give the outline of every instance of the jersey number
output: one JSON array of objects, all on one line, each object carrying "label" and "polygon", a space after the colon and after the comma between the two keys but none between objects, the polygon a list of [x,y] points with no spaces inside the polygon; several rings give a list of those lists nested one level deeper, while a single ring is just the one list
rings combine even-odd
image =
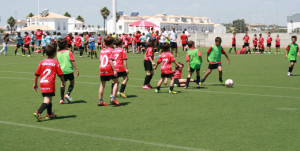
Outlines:
[{"label": "jersey number", "polygon": [[[40,83],[47,83],[50,81],[46,80],[45,80],[50,74],[51,73],[51,69],[47,69],[42,73],[47,75],[45,75],[45,76],[41,78]],[[46,74],[46,72],[47,72],[47,73]]]},{"label": "jersey number", "polygon": [[107,55],[103,55],[105,56],[101,56],[101,67],[106,67],[108,63],[108,59]]},{"label": "jersey number", "polygon": [[168,59],[162,59],[163,64],[162,67],[165,67],[166,63],[167,65]]},{"label": "jersey number", "polygon": [[115,57],[113,62],[115,67],[116,64],[116,60],[118,59],[119,55],[120,54],[115,54]]}]

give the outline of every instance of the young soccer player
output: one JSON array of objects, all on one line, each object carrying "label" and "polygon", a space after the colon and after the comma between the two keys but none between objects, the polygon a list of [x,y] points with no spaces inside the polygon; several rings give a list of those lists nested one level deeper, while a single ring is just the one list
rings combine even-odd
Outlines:
[{"label": "young soccer player", "polygon": [[[175,78],[174,81],[174,87],[185,87],[186,85],[186,81],[188,80],[184,79],[181,79],[182,71],[182,70],[184,66],[185,65],[180,62],[177,63],[181,65],[181,67],[180,67],[177,65],[175,65],[175,70],[173,70],[174,78]],[[196,80],[192,79],[190,79],[190,82],[196,82]]]},{"label": "young soccer player", "polygon": [[89,41],[89,48],[91,52],[91,59],[96,58],[97,58],[97,54],[95,44],[95,38],[92,33],[89,35],[88,43]]},{"label": "young soccer player", "polygon": [[43,98],[44,96],[44,101],[41,105],[39,109],[33,114],[37,119],[38,121],[42,121],[42,112],[47,109],[46,119],[50,119],[56,117],[56,116],[52,111],[52,97],[55,96],[55,83],[56,73],[60,78],[61,82],[64,83],[63,74],[63,73],[57,60],[53,59],[56,55],[56,51],[54,46],[52,45],[47,45],[46,48],[46,53],[48,57],[48,58],[41,61],[35,73],[34,83],[33,88],[34,91],[37,91],[38,87],[37,82],[39,77],[41,77],[40,80],[40,88]]},{"label": "young soccer player", "polygon": [[142,36],[138,39],[140,39],[140,43],[141,51],[140,51],[143,55],[144,51],[145,49],[146,51],[146,44],[145,46],[146,42],[146,38],[145,33],[142,33]]},{"label": "young soccer player", "polygon": [[189,73],[187,77],[185,89],[187,89],[189,85],[190,80],[195,70],[197,75],[196,79],[197,79],[196,85],[197,83],[197,88],[200,88],[199,81],[200,83],[200,71],[202,63],[202,56],[200,50],[195,48],[195,42],[193,41],[189,41],[188,43],[188,47],[191,49],[187,51],[186,57],[186,61],[188,64],[188,69]]},{"label": "young soccer player", "polygon": [[249,37],[247,32],[245,32],[245,36],[243,37],[244,45],[248,52],[251,54],[250,47],[249,48],[250,44],[249,43],[250,37]]},{"label": "young soccer player", "polygon": [[128,37],[126,37],[124,43],[124,45],[123,46],[126,52],[129,53],[129,48],[128,41],[129,43]]},{"label": "young soccer player", "polygon": [[222,39],[220,37],[216,37],[215,40],[215,45],[214,45],[211,47],[209,49],[207,53],[207,60],[209,63],[208,70],[205,75],[203,79],[201,79],[201,83],[203,83],[210,74],[211,73],[213,69],[217,69],[218,67],[219,75],[219,82],[220,80],[221,84],[224,84],[222,77],[222,72],[221,55],[223,54],[225,55],[228,61],[228,64],[230,64],[230,60],[228,56],[222,46],[221,47]]},{"label": "young soccer player", "polygon": [[[68,48],[67,40],[65,39],[59,39],[58,42],[59,51],[57,55],[57,58],[63,72],[64,82],[65,83],[61,83],[61,97],[60,104],[63,104],[64,102],[64,98],[66,98],[68,102],[68,103],[72,103],[72,99],[70,96],[72,91],[74,87],[75,82],[74,77],[74,67],[76,71],[76,76],[79,76],[79,71],[76,65],[75,60],[73,56],[73,54]],[[69,85],[67,94],[65,94],[65,86],[67,81],[70,81],[70,85]]]},{"label": "young soccer player", "polygon": [[153,69],[154,64],[155,66],[154,57],[153,43],[154,42],[150,41],[147,43],[148,47],[145,55],[144,62],[144,66],[146,73],[146,78],[145,76],[144,84],[142,88],[145,89],[150,89],[153,87],[150,84],[151,81],[154,74]]},{"label": "young soccer player", "polygon": [[130,33],[128,37],[128,49],[127,53],[129,53],[130,49],[131,51],[132,45],[132,34]]},{"label": "young soccer player", "polygon": [[55,48],[57,51],[57,41],[58,37],[56,32],[53,32],[52,39],[52,44]]},{"label": "young soccer player", "polygon": [[112,55],[113,51],[113,47],[115,39],[111,36],[106,36],[104,39],[104,41],[106,48],[102,49],[99,56],[100,56],[100,76],[101,82],[99,90],[99,99],[98,106],[107,106],[107,105],[103,100],[103,96],[104,90],[106,83],[106,81],[108,81],[112,80],[114,84],[113,92],[112,95],[110,103],[113,105],[119,106],[120,105],[118,101],[116,99],[116,95],[118,88],[119,82],[117,76],[118,76],[115,68],[113,63],[114,59]]},{"label": "young soccer player", "polygon": [[30,41],[32,40],[30,36],[29,37],[28,32],[25,32],[25,34],[23,38],[24,42],[24,51],[25,51],[23,55],[24,56],[26,56],[27,53],[29,58],[31,54],[29,46],[30,45]]},{"label": "young soccer player", "polygon": [[80,52],[80,57],[84,57],[81,55],[83,55],[84,49],[84,44],[85,40],[83,36],[85,35],[82,34],[81,33],[79,38],[81,39],[77,39],[81,41],[80,42],[78,41],[79,48]]},{"label": "young soccer player", "polygon": [[181,36],[180,36],[182,43],[183,52],[187,51],[186,45],[187,45],[188,38],[185,34],[185,31],[184,30]]},{"label": "young soccer player", "polygon": [[[33,53],[35,49],[35,45],[36,37],[34,31],[32,31],[30,36],[31,40],[30,42],[31,46],[31,50]],[[29,50],[30,52],[30,49]],[[25,55],[24,54],[24,56],[25,56]]]},{"label": "young soccer player", "polygon": [[293,70],[293,68],[297,60],[297,55],[300,56],[299,49],[299,47],[297,43],[296,45],[297,38],[296,36],[292,36],[291,41],[292,39],[292,43],[288,45],[289,46],[285,49],[287,50],[285,58],[287,58],[290,62],[290,64],[288,72],[288,76],[293,76],[292,72]]},{"label": "young soccer player", "polygon": [[267,45],[267,51],[270,51],[267,53],[271,54],[271,43],[273,39],[272,40],[271,34],[272,33],[268,32]]},{"label": "young soccer player", "polygon": [[76,32],[75,31],[73,39],[74,49],[74,54],[76,54],[79,48],[78,47],[78,43],[77,45],[78,39],[78,33]]},{"label": "young soccer player", "polygon": [[[72,33],[69,33],[65,38],[67,41],[67,45],[68,47],[66,48],[70,49],[71,52],[73,52],[73,47],[72,46],[73,40]],[[63,49],[64,49],[64,48],[63,47]]]},{"label": "young soccer player", "polygon": [[[126,94],[124,93],[125,91],[126,85],[129,79],[128,77],[129,71],[127,65],[127,57],[126,50],[122,49],[122,39],[120,39],[118,38],[115,43],[116,47],[111,54],[114,59],[113,63],[116,71],[118,75],[118,78],[123,77],[123,81],[121,85],[121,87],[119,93],[123,98],[127,98]],[[112,91],[113,93],[114,84],[113,82],[112,85]]]},{"label": "young soccer player", "polygon": [[232,48],[230,48],[229,53],[231,53],[231,51],[233,48],[236,53],[236,34],[234,31],[232,39]]},{"label": "young soccer player", "polygon": [[157,63],[154,68],[154,69],[158,69],[157,68],[160,63],[162,63],[161,70],[161,78],[158,83],[156,88],[155,93],[159,93],[160,91],[160,87],[165,78],[169,78],[171,79],[170,84],[170,88],[169,93],[172,94],[176,94],[179,93],[174,90],[174,78],[175,80],[172,70],[171,66],[173,62],[174,63],[180,67],[183,67],[179,64],[178,64],[173,56],[170,52],[170,44],[165,42],[165,43],[162,44],[162,48],[163,52],[158,59]]},{"label": "young soccer player", "polygon": [[102,38],[100,34],[98,34],[97,41],[98,45],[97,48],[99,52],[101,49],[102,42]]},{"label": "young soccer player", "polygon": [[42,38],[41,42],[42,48],[42,55],[40,56],[44,56],[44,55],[46,52],[45,51],[47,43],[46,40],[46,35],[43,35]]},{"label": "young soccer player", "polygon": [[42,35],[44,34],[42,30],[38,28],[36,32],[35,31],[36,42],[36,46],[38,51],[41,51],[41,43]]},{"label": "young soccer player", "polygon": [[135,34],[133,34],[132,41],[132,51],[134,54],[137,50],[137,43]]},{"label": "young soccer player", "polygon": [[3,47],[0,52],[0,56],[1,54],[4,50],[4,56],[8,55],[7,54],[8,48],[8,42],[11,41],[13,41],[9,38],[9,34],[7,33],[6,33],[3,38]]},{"label": "young soccer player", "polygon": [[258,43],[257,34],[254,34],[253,43],[254,49],[253,47],[253,52],[256,52],[257,51],[257,47]]},{"label": "young soccer player", "polygon": [[259,34],[260,38],[259,39],[259,49],[261,53],[264,53],[264,37],[263,39],[262,34]]},{"label": "young soccer player", "polygon": [[280,52],[280,38],[278,33],[277,36],[277,37],[275,41],[276,43],[276,54],[280,54],[281,50]]},{"label": "young soccer player", "polygon": [[23,38],[20,33],[21,32],[18,32],[16,38],[15,36],[15,40],[17,40],[17,43],[15,51],[15,57],[17,53],[17,51],[20,47],[22,51],[22,54],[24,54],[23,43]]}]

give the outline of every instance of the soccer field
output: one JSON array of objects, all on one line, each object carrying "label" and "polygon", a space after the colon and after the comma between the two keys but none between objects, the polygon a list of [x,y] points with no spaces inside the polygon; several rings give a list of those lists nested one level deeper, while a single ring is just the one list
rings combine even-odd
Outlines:
[{"label": "soccer field", "polygon": [[[9,57],[0,56],[0,94],[1,98],[0,105],[0,150],[120,150],[124,151],[141,150],[151,150],[155,151],[166,150],[172,151],[177,150],[197,150],[201,151],[208,150],[236,151],[240,150],[247,151],[276,151],[299,150],[300,132],[300,64],[296,63],[293,72],[295,76],[287,77],[289,63],[282,54],[278,55],[273,54],[239,55],[229,54],[231,64],[227,64],[226,58],[222,55],[223,65],[223,79],[233,79],[235,83],[234,88],[227,88],[219,84],[217,70],[213,71],[201,89],[197,89],[195,84],[191,83],[189,89],[175,88],[180,94],[168,94],[169,86],[163,86],[161,93],[156,94],[153,90],[142,90],[145,73],[143,63],[144,54],[128,54],[128,64],[130,72],[128,85],[125,91],[129,98],[125,99],[118,97],[121,106],[117,107],[113,106],[97,107],[98,91],[100,83],[99,72],[99,59],[81,58],[75,54],[75,59],[81,75],[75,79],[75,87],[72,93],[74,104],[59,104],[60,95],[58,77],[56,85],[56,95],[53,100],[53,109],[58,116],[56,119],[37,122],[32,114],[38,109],[43,99],[40,93],[32,90],[34,74],[39,62],[44,58],[34,54],[31,58],[12,55],[14,47],[9,47]],[[185,55],[180,48],[177,60],[185,64],[182,79],[187,77],[187,65],[185,61]],[[208,48],[200,48],[204,59],[201,71],[202,78],[207,70],[206,52]],[[104,102],[109,103],[111,82],[106,85],[104,96]],[[160,69],[156,69],[151,85],[155,87],[160,77]],[[46,111],[41,115],[45,116]]]}]

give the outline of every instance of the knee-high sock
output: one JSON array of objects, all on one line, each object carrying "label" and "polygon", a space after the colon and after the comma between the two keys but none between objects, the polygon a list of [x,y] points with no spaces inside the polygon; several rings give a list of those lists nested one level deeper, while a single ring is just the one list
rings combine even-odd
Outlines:
[{"label": "knee-high sock", "polygon": [[69,85],[67,94],[70,95],[74,87],[73,85]]},{"label": "knee-high sock", "polygon": [[46,103],[42,103],[39,109],[38,110],[38,111],[40,114],[46,109],[48,105]]},{"label": "knee-high sock", "polygon": [[52,103],[50,103],[47,107],[47,112],[50,116],[52,113]]},{"label": "knee-high sock", "polygon": [[63,101],[64,97],[65,87],[61,87],[61,98]]}]

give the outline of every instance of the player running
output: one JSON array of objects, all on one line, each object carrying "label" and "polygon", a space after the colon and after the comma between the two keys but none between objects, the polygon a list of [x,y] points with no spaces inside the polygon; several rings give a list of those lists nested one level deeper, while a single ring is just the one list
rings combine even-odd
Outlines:
[{"label": "player running", "polygon": [[288,45],[289,46],[285,49],[287,50],[286,53],[285,59],[286,57],[290,62],[290,64],[288,72],[288,76],[293,76],[292,72],[293,70],[293,68],[297,60],[297,55],[300,56],[299,49],[299,47],[297,43],[296,45],[297,38],[296,36],[292,36],[291,41],[292,39],[292,43]]},{"label": "player running", "polygon": [[[63,72],[64,82],[65,83],[61,83],[61,97],[60,104],[63,104],[64,102],[64,98],[66,98],[68,102],[68,103],[72,103],[72,99],[70,96],[71,93],[74,87],[75,82],[74,77],[74,67],[76,71],[76,76],[79,76],[79,72],[74,59],[73,54],[70,50],[68,50],[67,40],[63,39],[59,39],[58,42],[59,51],[57,55],[57,58]],[[70,81],[70,85],[69,85],[67,94],[65,94],[65,89],[66,81],[70,80],[68,81]]]},{"label": "player running", "polygon": [[232,48],[230,48],[229,53],[231,53],[231,51],[233,48],[236,53],[236,34],[234,31],[232,39]]},{"label": "player running", "polygon": [[55,83],[56,73],[60,78],[61,82],[64,83],[63,74],[63,73],[57,60],[53,59],[56,55],[56,50],[54,46],[52,45],[47,45],[46,49],[46,53],[48,57],[48,58],[41,61],[35,73],[34,83],[33,88],[34,91],[37,91],[38,87],[37,82],[39,77],[41,77],[40,80],[40,88],[43,98],[44,96],[44,101],[41,105],[39,109],[32,115],[37,118],[38,122],[43,120],[42,115],[41,115],[43,111],[47,109],[46,119],[49,119],[57,117],[56,116],[52,111],[52,97],[55,96]]},{"label": "player running", "polygon": [[171,66],[173,62],[174,63],[180,67],[183,67],[179,64],[178,64],[170,51],[170,44],[165,42],[165,43],[162,44],[162,50],[163,52],[158,59],[156,66],[155,65],[154,69],[158,69],[157,68],[160,63],[162,63],[161,70],[161,78],[158,83],[156,88],[155,93],[159,93],[160,91],[160,87],[165,78],[169,78],[171,79],[170,84],[170,88],[169,93],[171,94],[175,94],[179,93],[175,91],[174,88],[174,78],[175,80],[172,70]]},{"label": "player running", "polygon": [[219,75],[219,80],[224,86],[224,83],[222,77],[222,69],[221,58],[221,54],[224,54],[226,57],[228,61],[228,64],[230,64],[230,60],[228,56],[222,46],[221,47],[222,39],[220,37],[216,37],[215,40],[215,45],[214,45],[211,47],[209,49],[207,53],[207,60],[209,63],[208,70],[205,75],[203,79],[201,79],[201,83],[203,83],[210,74],[211,73],[213,69],[217,69],[218,67]]}]

